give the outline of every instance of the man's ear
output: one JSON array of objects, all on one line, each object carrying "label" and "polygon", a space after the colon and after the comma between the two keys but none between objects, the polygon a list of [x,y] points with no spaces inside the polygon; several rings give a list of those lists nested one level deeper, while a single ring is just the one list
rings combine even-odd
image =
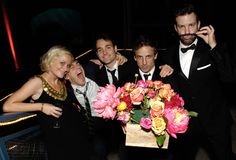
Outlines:
[{"label": "man's ear", "polygon": [[177,27],[175,23],[174,28],[177,33]]},{"label": "man's ear", "polygon": [[117,51],[117,45],[114,45],[114,49],[116,53]]},{"label": "man's ear", "polygon": [[154,56],[155,61],[156,60],[158,56],[158,51]]},{"label": "man's ear", "polygon": [[64,78],[67,80],[69,80],[69,78],[68,73],[67,73]]}]

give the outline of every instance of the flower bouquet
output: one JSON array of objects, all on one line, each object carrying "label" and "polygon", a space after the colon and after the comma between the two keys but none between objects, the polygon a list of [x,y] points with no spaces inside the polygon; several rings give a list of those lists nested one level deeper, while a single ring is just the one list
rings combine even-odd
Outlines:
[{"label": "flower bouquet", "polygon": [[[140,80],[136,83],[127,82],[124,86],[117,88],[112,84],[108,84],[104,87],[101,87],[93,104],[95,111],[98,115],[100,117],[111,119],[116,119],[121,121],[124,126],[129,127],[127,132],[130,130],[138,134],[138,130],[142,130],[144,136],[154,137],[154,144],[159,148],[166,146],[165,141],[170,136],[177,138],[176,134],[185,133],[188,127],[190,116],[195,116],[198,114],[195,112],[188,112],[184,107],[184,100],[172,89],[170,84],[165,84],[161,81],[152,81],[148,80],[146,81]],[[149,146],[145,145],[146,140],[142,139],[140,140],[140,144],[142,140],[142,147],[153,147],[153,145]],[[126,141],[127,145],[131,145],[127,141],[128,136],[133,136],[127,133],[126,132]],[[134,123],[136,127],[129,125]],[[136,142],[134,146],[139,146]]]}]

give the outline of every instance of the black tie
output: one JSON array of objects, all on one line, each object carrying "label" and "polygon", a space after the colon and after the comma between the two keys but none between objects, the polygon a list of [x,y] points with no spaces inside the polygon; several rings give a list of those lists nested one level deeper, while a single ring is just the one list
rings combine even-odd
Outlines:
[{"label": "black tie", "polygon": [[186,53],[187,51],[192,49],[193,51],[196,47],[195,43],[194,45],[193,43],[192,45],[186,48],[181,48],[182,53]]},{"label": "black tie", "polygon": [[118,84],[118,80],[116,76],[115,75],[116,69],[115,69],[111,71],[112,70],[107,69],[107,71],[111,73],[113,81],[113,84],[116,86]]},{"label": "black tie", "polygon": [[77,93],[83,95],[86,108],[85,117],[86,115],[88,125],[89,133],[90,136],[94,135],[94,124],[93,119],[91,114],[91,110],[88,98],[86,94],[88,85],[88,83],[86,84],[86,88],[85,92],[81,92],[77,87],[76,91]]},{"label": "black tie", "polygon": [[150,74],[145,74],[143,75],[145,79],[145,81],[149,79],[147,78],[152,74],[148,73]]}]

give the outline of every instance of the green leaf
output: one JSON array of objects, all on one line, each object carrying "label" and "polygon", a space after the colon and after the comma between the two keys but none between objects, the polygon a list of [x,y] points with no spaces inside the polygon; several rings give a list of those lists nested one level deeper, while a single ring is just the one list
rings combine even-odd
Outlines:
[{"label": "green leaf", "polygon": [[143,114],[142,110],[140,108],[138,109],[134,108],[136,109],[133,109],[133,113],[134,112],[131,116],[131,122],[133,120],[136,124],[138,122],[139,123],[141,118],[143,117],[146,118],[150,115],[147,113],[148,114]]},{"label": "green leaf", "polygon": [[198,115],[198,113],[193,111],[188,111],[188,115],[192,117],[197,117]]},{"label": "green leaf", "polygon": [[164,135],[157,136],[156,139],[157,145],[160,147],[162,147],[166,138],[166,137],[165,133]]}]

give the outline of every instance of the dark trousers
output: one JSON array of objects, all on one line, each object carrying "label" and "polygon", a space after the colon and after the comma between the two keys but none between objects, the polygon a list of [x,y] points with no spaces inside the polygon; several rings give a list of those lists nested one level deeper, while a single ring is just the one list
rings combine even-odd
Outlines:
[{"label": "dark trousers", "polygon": [[95,130],[95,134],[92,139],[93,151],[94,155],[93,153],[94,160],[107,160],[107,156],[110,154],[114,154],[118,156],[120,160],[126,160],[126,153],[125,140],[125,136],[122,130],[120,122],[116,120],[111,120],[100,118],[94,118]]},{"label": "dark trousers", "polygon": [[218,126],[222,129],[216,128],[211,128],[211,126],[207,127],[209,128],[204,128],[199,122],[192,119],[192,121],[196,121],[195,122],[191,124],[190,128],[188,129],[187,133],[177,135],[177,139],[171,138],[170,139],[169,148],[171,152],[171,159],[174,160],[194,160],[196,156],[197,152],[199,148],[200,147],[204,148],[207,152],[211,160],[231,160],[232,153],[232,149],[230,132],[230,128],[227,126]]}]

